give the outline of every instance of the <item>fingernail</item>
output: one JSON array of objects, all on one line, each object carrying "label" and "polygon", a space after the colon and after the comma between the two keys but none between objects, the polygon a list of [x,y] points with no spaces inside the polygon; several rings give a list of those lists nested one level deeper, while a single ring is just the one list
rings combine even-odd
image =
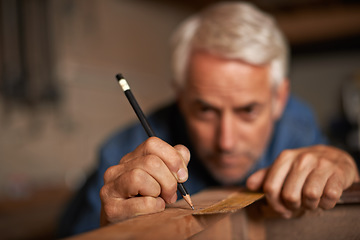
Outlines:
[{"label": "fingernail", "polygon": [[184,168],[180,168],[177,173],[178,181],[182,182],[187,180],[187,172]]}]

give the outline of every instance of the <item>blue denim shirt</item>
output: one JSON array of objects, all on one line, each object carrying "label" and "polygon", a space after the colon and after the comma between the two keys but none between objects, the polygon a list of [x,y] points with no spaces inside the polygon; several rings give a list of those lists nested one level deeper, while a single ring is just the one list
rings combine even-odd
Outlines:
[{"label": "blue denim shirt", "polygon": [[[99,194],[100,190],[103,185],[103,177],[104,173],[108,167],[118,164],[121,158],[126,154],[132,151],[148,137],[140,124],[137,123],[117,132],[108,139],[102,146],[99,152],[99,159],[98,166],[75,197],[70,204],[61,221],[59,232],[60,237],[76,234],[94,229],[99,227],[101,204]],[[284,149],[290,149],[313,145],[327,143],[320,131],[313,114],[309,107],[298,99],[292,96],[288,102],[282,117],[276,124],[270,141],[267,148],[257,163],[239,185],[244,184],[247,177],[257,170],[269,166]],[[208,187],[220,185],[206,170],[194,154],[186,133],[186,127],[177,107],[175,103],[161,109],[150,115],[148,119],[150,124],[158,137],[172,145],[182,144],[188,147],[191,153],[191,159],[188,167],[189,173],[189,177],[185,185],[190,194],[193,194]]]}]

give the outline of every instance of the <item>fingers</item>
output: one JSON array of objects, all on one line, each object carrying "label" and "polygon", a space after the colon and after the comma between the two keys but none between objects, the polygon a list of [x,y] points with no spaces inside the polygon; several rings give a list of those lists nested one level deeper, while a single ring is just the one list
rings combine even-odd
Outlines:
[{"label": "fingers", "polygon": [[109,187],[110,193],[107,195],[114,198],[122,198],[126,199],[140,195],[144,196],[148,196],[155,197],[159,196],[161,192],[161,188],[159,184],[151,175],[147,174],[144,170],[138,169],[133,170],[125,173],[118,177],[116,180],[109,183]]},{"label": "fingers", "polygon": [[320,208],[326,209],[330,209],[334,207],[340,198],[343,190],[343,186],[342,188],[343,182],[336,175],[332,175],[328,180],[324,189],[324,192],[321,198],[319,205]]},{"label": "fingers", "polygon": [[335,148],[324,146],[316,146],[293,150],[283,151],[266,173],[262,170],[257,172],[250,177],[247,183],[248,189],[258,189],[261,184],[261,179],[264,178],[262,186],[269,204],[273,207],[273,209],[287,219],[300,209],[315,209],[319,207],[325,209],[333,208],[339,199],[343,191],[359,177],[353,160],[349,155],[342,151]]},{"label": "fingers", "polygon": [[[148,166],[143,167],[144,169],[136,168],[126,171],[121,174],[114,174],[115,170],[123,169],[120,167],[114,167],[110,168],[109,172],[105,174],[116,176],[115,179],[109,180],[111,176],[105,176],[105,184],[100,191],[100,196],[102,204],[101,221],[102,226],[111,223],[123,220],[139,215],[158,212],[164,210],[165,206],[165,201],[169,203],[175,202],[177,197],[176,193],[177,183],[175,179],[169,171],[164,171],[163,175],[159,174],[155,176],[148,173],[145,169],[151,171]],[[162,168],[167,169],[165,165],[161,161],[161,164],[152,164],[151,167],[158,166],[154,168],[160,169]]]},{"label": "fingers", "polygon": [[247,188],[252,191],[256,191],[260,189],[262,186],[266,176],[268,169],[261,169],[251,175],[247,180],[246,183]]},{"label": "fingers", "polygon": [[325,182],[323,178],[318,178],[318,182],[311,182],[311,184],[305,184],[303,192],[303,205],[305,208],[313,210],[319,207],[323,209],[330,209],[334,207],[340,198],[343,190],[342,185],[342,181],[335,175],[331,175]]},{"label": "fingers", "polygon": [[[156,198],[152,197],[133,197],[135,198],[123,199],[113,198],[109,201],[106,201],[106,203],[102,203],[101,216],[101,225],[103,226],[108,223],[112,223],[124,220],[135,216],[164,211],[165,207],[165,203],[163,199],[159,197]],[[121,212],[121,214],[118,213]]]},{"label": "fingers", "polygon": [[164,209],[166,203],[174,203],[177,199],[177,186],[178,182],[184,182],[188,179],[187,165],[190,159],[190,154],[188,149],[182,145],[177,145],[173,147],[156,137],[152,137],[140,145],[133,151],[123,157],[118,165],[108,168],[104,175],[104,185],[101,189],[100,196],[102,204],[101,223],[104,225],[110,222],[114,222],[123,220],[133,216],[160,211]]},{"label": "fingers", "polygon": [[292,151],[284,151],[274,163],[269,170],[266,178],[264,182],[263,188],[266,198],[268,202],[276,212],[280,213],[284,218],[289,218],[293,215],[290,210],[286,208],[281,197],[281,192],[283,188],[283,185],[293,162],[294,154]]},{"label": "fingers", "polygon": [[167,203],[171,203],[172,198],[177,189],[177,182],[162,160],[156,156],[152,155],[147,156],[133,161],[128,164],[127,168],[133,169],[128,171],[121,175],[117,181],[117,186],[116,190],[121,191],[129,197],[138,195],[139,194],[143,196],[151,196],[155,197],[160,195]]},{"label": "fingers", "polygon": [[132,152],[126,156],[126,161],[130,161],[135,158],[141,156],[152,155],[156,155],[162,160],[178,182],[185,182],[188,177],[187,164],[190,158],[190,154],[187,154],[184,146],[178,145],[176,147],[173,147],[167,143],[156,137],[151,137],[139,146]]},{"label": "fingers", "polygon": [[[105,172],[104,179],[105,183],[104,188],[104,195],[115,198],[130,198],[139,195],[156,197],[160,195],[167,203],[172,203],[173,196],[177,188],[177,182],[176,180],[161,159],[154,155],[148,155],[141,158],[140,157],[128,162],[125,166],[120,165],[111,167]],[[121,175],[117,173],[121,171]]]},{"label": "fingers", "polygon": [[[324,189],[328,181],[328,180],[332,173],[330,164],[323,164],[323,165],[322,167],[313,170],[309,175],[304,184],[302,191],[302,204],[304,208],[312,210],[316,209],[319,205],[319,204],[324,192]],[[327,167],[325,166],[324,165],[329,165]]]},{"label": "fingers", "polygon": [[301,208],[303,187],[306,180],[311,172],[312,172],[316,165],[316,160],[314,155],[310,154],[300,154],[295,160],[292,164],[282,188],[281,197],[284,203],[288,209],[295,210]]}]

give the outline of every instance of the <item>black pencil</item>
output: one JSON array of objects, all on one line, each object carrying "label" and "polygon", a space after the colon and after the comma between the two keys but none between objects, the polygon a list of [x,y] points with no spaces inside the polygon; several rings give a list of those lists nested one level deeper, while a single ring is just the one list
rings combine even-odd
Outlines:
[{"label": "black pencil", "polygon": [[[127,82],[121,74],[116,74],[116,78],[119,84],[123,90],[127,98],[135,112],[142,125],[148,136],[149,137],[156,136],[154,132],[150,126],[143,112],[140,107],[131,91],[129,86]],[[190,196],[188,193],[185,187],[182,183],[178,183],[178,187],[177,188],[185,200],[194,211],[194,209]]]}]

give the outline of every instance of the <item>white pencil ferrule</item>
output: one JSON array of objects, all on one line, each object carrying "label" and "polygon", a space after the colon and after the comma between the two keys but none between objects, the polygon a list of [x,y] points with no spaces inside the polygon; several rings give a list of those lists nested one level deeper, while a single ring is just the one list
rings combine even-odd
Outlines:
[{"label": "white pencil ferrule", "polygon": [[129,90],[130,88],[126,80],[125,79],[121,79],[119,82],[120,86],[122,87],[123,91]]}]

